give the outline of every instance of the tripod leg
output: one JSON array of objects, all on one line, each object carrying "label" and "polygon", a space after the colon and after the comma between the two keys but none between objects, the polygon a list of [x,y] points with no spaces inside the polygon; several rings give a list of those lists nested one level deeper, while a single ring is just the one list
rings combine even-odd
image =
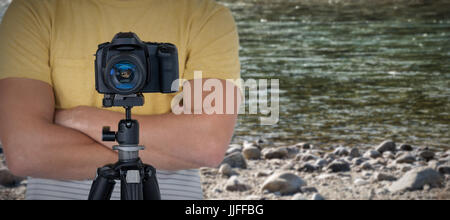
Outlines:
[{"label": "tripod leg", "polygon": [[121,200],[143,200],[143,190],[142,179],[140,174],[140,170],[129,170],[121,174]]},{"label": "tripod leg", "polygon": [[108,166],[104,166],[106,167],[100,168],[98,169],[96,178],[93,182],[89,195],[88,200],[110,200],[112,193],[114,189],[115,183],[114,177],[116,173],[113,169]]},{"label": "tripod leg", "polygon": [[161,197],[158,183],[156,175],[156,169],[151,166],[147,165],[144,166],[145,174],[143,182],[144,200],[161,200]]}]

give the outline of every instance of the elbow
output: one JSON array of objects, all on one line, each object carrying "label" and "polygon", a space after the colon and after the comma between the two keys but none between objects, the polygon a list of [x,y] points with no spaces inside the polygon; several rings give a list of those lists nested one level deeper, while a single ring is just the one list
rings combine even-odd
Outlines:
[{"label": "elbow", "polygon": [[227,146],[226,144],[220,143],[217,141],[213,141],[215,142],[210,142],[210,144],[208,144],[208,150],[205,150],[202,156],[202,164],[199,165],[202,167],[218,167],[222,162],[224,158]]},{"label": "elbow", "polygon": [[31,173],[30,168],[25,165],[22,163],[17,163],[17,161],[15,160],[8,160],[7,163],[8,168],[13,175],[16,176],[25,177],[30,176],[29,174]]},{"label": "elbow", "polygon": [[23,151],[20,143],[11,142],[3,143],[5,150],[5,154],[6,164],[11,173],[16,176],[24,177],[31,176],[37,168],[35,167],[37,167],[33,161],[33,157],[30,157]]}]

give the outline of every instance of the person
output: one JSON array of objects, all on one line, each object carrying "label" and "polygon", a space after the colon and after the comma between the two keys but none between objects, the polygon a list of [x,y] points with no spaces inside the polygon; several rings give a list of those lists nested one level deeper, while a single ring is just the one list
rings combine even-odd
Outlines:
[{"label": "person", "polygon": [[[16,175],[28,177],[26,199],[86,199],[97,168],[118,161],[117,153],[111,149],[114,143],[101,142],[101,131],[103,126],[115,127],[124,116],[122,108],[102,109],[102,95],[95,91],[94,54],[99,44],[110,41],[117,32],[135,32],[145,42],[168,42],[176,45],[179,51],[180,77],[192,85],[198,80],[217,79],[226,88],[238,91],[238,86],[226,79],[239,79],[240,67],[238,55],[239,43],[236,25],[230,10],[212,0],[56,0],[14,0],[9,7],[0,26],[0,135],[8,167]],[[198,167],[215,167],[220,164],[233,134],[237,114],[207,114],[202,111],[198,114],[174,114],[171,110],[171,101],[177,94],[150,93],[145,95],[146,105],[133,108],[133,117],[140,122],[140,143],[147,148],[140,153],[142,161],[156,167],[162,199],[203,199]],[[183,97],[196,93],[194,86],[182,86]],[[194,100],[182,100],[183,108],[199,108]],[[120,199],[119,185],[117,184],[111,199]],[[200,98],[205,98],[214,91],[201,90]],[[203,79],[193,78],[196,71],[201,71]],[[227,108],[225,101],[215,101],[222,108]],[[237,107],[238,92],[232,97]]]}]

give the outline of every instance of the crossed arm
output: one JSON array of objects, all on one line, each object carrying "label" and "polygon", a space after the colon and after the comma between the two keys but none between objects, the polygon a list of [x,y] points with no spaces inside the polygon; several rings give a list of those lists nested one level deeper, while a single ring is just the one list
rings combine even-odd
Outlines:
[{"label": "crossed arm", "polygon": [[[79,107],[67,110],[55,110],[54,95],[51,86],[39,81],[24,79],[9,78],[0,81],[0,139],[3,143],[7,163],[11,171],[17,175],[43,178],[81,180],[95,177],[95,169],[109,163],[114,163],[117,159],[116,153],[111,149],[113,144],[101,141],[101,126],[110,126],[115,129],[119,120],[123,118],[123,114],[108,111],[89,107]],[[197,168],[204,166],[215,166],[223,160],[224,153],[232,135],[237,115],[233,114],[221,115],[216,114],[208,115],[176,115],[169,113],[164,115],[146,116],[137,116],[141,127],[140,132],[140,142],[147,147],[140,155],[143,161],[163,170],[173,170]],[[238,98],[234,97],[236,109]],[[205,91],[202,96],[208,96]],[[229,83],[221,80],[222,84]],[[221,103],[225,109],[225,103]]]}]

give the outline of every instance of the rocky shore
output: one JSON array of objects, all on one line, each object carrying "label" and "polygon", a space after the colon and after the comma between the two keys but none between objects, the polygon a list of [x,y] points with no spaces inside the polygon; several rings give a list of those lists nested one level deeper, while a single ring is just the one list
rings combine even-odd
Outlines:
[{"label": "rocky shore", "polygon": [[[412,199],[416,200],[431,199],[450,199],[450,150],[436,149],[417,147],[406,144],[397,144],[391,141],[386,141],[372,148],[363,149],[342,146],[328,147],[316,147],[309,143],[301,143],[290,146],[276,146],[265,139],[254,142],[246,142],[241,145],[236,144],[230,145],[225,158],[219,168],[201,168],[201,175],[204,194],[205,199],[288,200],[329,200],[352,199],[360,200],[379,199]],[[0,200],[24,199],[26,188],[26,180],[12,175],[6,167],[0,146]]]},{"label": "rocky shore", "polygon": [[260,200],[265,199],[298,200],[329,200],[352,199],[360,200],[399,199],[412,199],[416,200],[429,199],[450,199],[450,150],[434,149],[413,146],[406,144],[397,144],[391,141],[386,141],[372,148],[364,149],[341,146],[325,148],[317,148],[308,143],[300,143],[292,146],[274,147],[272,143],[262,140],[252,143],[246,142],[241,145],[231,145],[223,162],[219,168],[205,168],[201,169],[203,187],[205,199],[241,199]]},{"label": "rocky shore", "polygon": [[12,175],[5,165],[5,163],[1,145],[0,146],[0,200],[21,200],[25,198],[26,185],[26,181],[22,178]]}]

